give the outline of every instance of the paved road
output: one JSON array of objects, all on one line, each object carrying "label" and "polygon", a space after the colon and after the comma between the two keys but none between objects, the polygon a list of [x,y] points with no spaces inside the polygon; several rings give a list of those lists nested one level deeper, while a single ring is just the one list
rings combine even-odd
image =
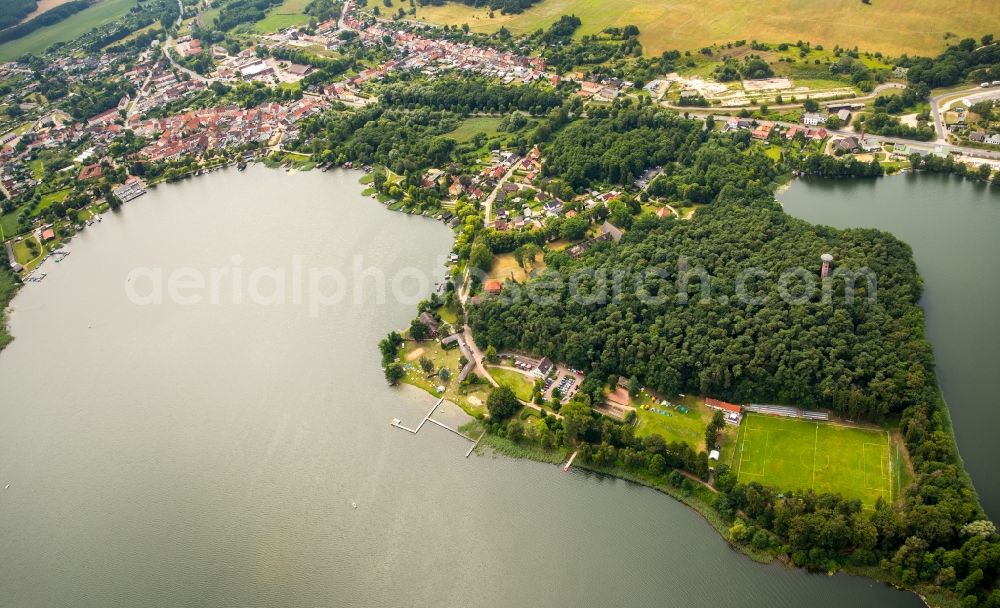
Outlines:
[{"label": "paved road", "polygon": [[[950,151],[958,152],[965,156],[995,160],[1000,160],[1000,151],[985,150],[977,148],[947,144],[946,148]],[[913,140],[896,137],[866,134],[866,137],[882,143],[897,143],[926,148],[941,144],[946,145],[941,142]],[[730,115],[693,111],[687,110],[690,117],[703,119],[710,115],[715,120],[720,120],[724,121],[731,117]],[[858,133],[847,130],[835,130],[827,129],[828,133],[834,137],[858,136]],[[792,126],[804,127],[800,124],[780,121],[773,121],[777,125],[787,128]],[[999,90],[994,93],[1000,94]]]},{"label": "paved road", "polygon": [[967,98],[973,103],[987,99],[1000,99],[1000,88],[995,87],[987,88],[977,86],[964,90],[940,94],[932,97],[930,103],[932,120],[939,143],[943,144],[947,143],[947,131],[941,107],[945,103]]},{"label": "paved road", "polygon": [[521,161],[521,157],[517,159],[512,165],[510,169],[498,182],[493,190],[484,201],[484,208],[485,212],[484,217],[484,225],[489,226],[491,221],[492,205],[498,193],[506,181],[511,177]]},{"label": "paved road", "polygon": [[[207,78],[197,73],[182,66],[175,61],[169,51],[174,42],[173,36],[168,36],[167,40],[163,43],[162,47],[164,55],[172,65],[177,70],[187,74],[194,80],[205,82],[212,82],[214,79]],[[176,27],[180,27],[184,16],[184,8],[181,0],[177,0],[180,12],[176,23]]]}]

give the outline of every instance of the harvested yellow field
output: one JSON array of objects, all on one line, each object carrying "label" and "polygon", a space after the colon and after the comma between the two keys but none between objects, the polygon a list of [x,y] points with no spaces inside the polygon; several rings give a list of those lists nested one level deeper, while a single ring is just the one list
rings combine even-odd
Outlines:
[{"label": "harvested yellow field", "polygon": [[452,3],[443,6],[418,8],[417,18],[431,23],[446,24],[468,24],[474,32],[494,32],[502,26],[515,33],[526,33],[546,27],[564,14],[576,14],[584,22],[577,35],[592,34],[610,26],[637,25],[641,32],[640,38],[647,54],[655,55],[670,49],[689,50],[742,39],[766,42],[792,42],[802,40],[831,47],[837,45],[890,54],[935,54],[943,49],[949,40],[966,37],[978,38],[987,33],[1000,33],[1000,12],[994,2],[975,0],[958,0],[948,3],[937,0],[872,0],[870,5],[857,0],[773,0],[766,2],[743,0],[545,0],[522,14],[489,16],[489,11]]}]

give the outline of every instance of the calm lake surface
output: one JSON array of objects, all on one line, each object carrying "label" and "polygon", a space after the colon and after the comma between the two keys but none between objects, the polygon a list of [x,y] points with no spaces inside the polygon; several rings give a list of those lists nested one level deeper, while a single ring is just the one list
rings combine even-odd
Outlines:
[{"label": "calm lake surface", "polygon": [[1000,480],[996,473],[996,464],[1000,459],[1000,442],[995,439],[1000,420],[997,396],[1000,392],[1000,317],[997,313],[997,303],[1000,299],[1000,189],[948,176],[908,174],[881,179],[837,181],[819,180],[797,180],[778,197],[789,213],[815,223],[842,227],[872,227],[888,231],[911,245],[925,288],[921,303],[926,313],[928,336],[934,348],[937,371],[951,414],[961,452],[983,504],[993,519],[1000,517]]},{"label": "calm lake surface", "polygon": [[[425,394],[384,385],[376,341],[412,318],[414,304],[352,299],[311,316],[307,306],[220,303],[137,305],[126,296],[130,272],[139,267],[165,269],[234,267],[290,267],[296,255],[304,267],[351,268],[356,254],[391,278],[406,267],[440,278],[452,235],[442,224],[390,212],[358,193],[357,174],[313,172],[293,175],[252,166],[244,175],[233,170],[157,188],[73,240],[70,255],[62,264],[47,263],[44,283],[30,284],[15,298],[11,324],[16,339],[0,358],[0,605],[24,607],[475,606],[718,606],[919,607],[917,597],[862,578],[805,574],[776,565],[761,566],[733,552],[700,516],[667,496],[629,484],[531,462],[485,456],[464,458],[468,443],[431,424],[414,437],[388,425],[394,416],[415,425],[434,402]],[[438,417],[459,422],[462,414],[449,410]],[[409,290],[426,296],[428,284]]]}]

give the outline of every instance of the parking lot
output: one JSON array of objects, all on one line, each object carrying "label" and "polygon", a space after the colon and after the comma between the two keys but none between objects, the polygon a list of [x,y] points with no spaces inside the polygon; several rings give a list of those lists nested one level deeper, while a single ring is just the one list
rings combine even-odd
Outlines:
[{"label": "parking lot", "polygon": [[544,396],[548,399],[552,399],[552,394],[554,389],[558,388],[562,396],[561,402],[565,403],[577,392],[584,377],[582,373],[562,365],[556,365],[552,374],[546,379],[544,387]]}]

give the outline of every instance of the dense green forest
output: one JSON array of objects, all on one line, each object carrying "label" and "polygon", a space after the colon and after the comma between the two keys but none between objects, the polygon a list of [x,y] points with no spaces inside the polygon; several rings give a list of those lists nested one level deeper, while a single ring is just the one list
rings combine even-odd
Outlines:
[{"label": "dense green forest", "polygon": [[1000,80],[1000,44],[994,42],[992,35],[986,35],[979,42],[969,37],[950,47],[936,58],[922,57],[902,57],[897,65],[908,69],[907,78],[910,84],[921,84],[929,88],[953,86],[967,80],[971,80],[975,82],[984,81]]},{"label": "dense green forest", "polygon": [[498,112],[503,113],[517,111],[539,114],[560,106],[562,102],[562,96],[550,87],[539,85],[507,87],[483,77],[468,77],[447,76],[431,80],[406,80],[385,86],[379,95],[384,105],[395,108],[407,108],[422,107],[451,111],[464,114],[474,112]]},{"label": "dense green forest", "polygon": [[[502,13],[520,13],[539,1],[540,0],[461,0],[462,3],[474,7],[487,7],[494,11],[499,11]],[[441,6],[448,0],[420,0],[421,5]]]},{"label": "dense green forest", "polygon": [[[931,350],[923,335],[917,275],[907,245],[887,235],[869,230],[836,231],[815,227],[786,215],[765,193],[749,203],[731,201],[740,188],[730,185],[720,200],[700,211],[695,222],[635,223],[649,229],[633,228],[619,246],[605,245],[578,259],[550,254],[550,268],[564,277],[581,277],[580,288],[587,293],[601,284],[588,273],[610,276],[623,270],[635,273],[655,271],[655,276],[630,278],[617,298],[604,305],[577,302],[567,281],[556,302],[539,305],[527,297],[510,303],[491,298],[473,312],[472,327],[485,344],[543,354],[602,375],[636,376],[646,385],[666,394],[689,392],[727,397],[740,401],[793,403],[809,407],[828,407],[851,418],[880,419],[915,402],[926,388]],[[841,269],[871,268],[877,275],[877,302],[871,303],[861,293],[849,304],[839,292],[826,304],[818,292],[805,303],[789,303],[780,297],[777,277],[784,271],[800,267],[818,275],[820,253],[833,252]],[[711,301],[701,303],[702,280],[690,279],[691,303],[678,303],[675,286],[682,277],[682,258],[690,268],[701,267],[710,275]],[[773,278],[753,282],[751,298],[767,302],[743,302],[736,296],[739,277],[757,268]],[[655,303],[642,302],[641,293],[657,296]],[[858,280],[859,291],[869,289],[866,281]]]},{"label": "dense green forest", "polygon": [[778,169],[772,161],[753,148],[749,133],[713,135],[703,129],[700,121],[687,120],[674,113],[649,105],[637,106],[630,103],[618,103],[610,107],[590,109],[590,119],[575,121],[558,131],[546,148],[545,175],[559,178],[577,190],[601,183],[628,185],[651,166],[664,166],[663,174],[651,187],[651,194],[679,199],[691,203],[708,203],[730,182],[742,187],[752,182],[767,183],[776,177]]},{"label": "dense green forest", "polygon": [[4,29],[12,26],[18,23],[32,12],[37,9],[37,0],[7,0],[0,5],[0,29]]},{"label": "dense green forest", "polygon": [[[994,525],[986,519],[949,434],[920,306],[921,283],[909,247],[889,234],[869,229],[840,230],[809,224],[785,214],[772,197],[780,167],[755,149],[745,134],[711,134],[678,117],[661,116],[655,108],[616,103],[558,129],[544,148],[547,174],[560,177],[577,190],[611,182],[625,184],[650,164],[662,165],[663,173],[649,188],[657,196],[706,203],[690,221],[660,220],[631,206],[628,198],[584,212],[584,224],[610,219],[630,226],[620,243],[599,242],[575,259],[559,251],[546,254],[547,270],[524,285],[506,284],[500,297],[487,297],[470,309],[470,325],[479,346],[519,350],[547,356],[588,372],[579,393],[541,426],[492,418],[486,426],[509,439],[579,449],[580,459],[600,469],[623,470],[691,492],[696,485],[679,470],[709,479],[707,455],[684,444],[665,445],[660,437],[635,438],[632,426],[596,415],[589,406],[602,400],[605,384],[627,377],[665,394],[704,393],[739,402],[771,402],[830,409],[849,419],[898,420],[917,478],[896,506],[880,502],[874,511],[863,511],[860,502],[811,492],[784,492],[754,484],[740,484],[724,465],[715,470],[714,485],[721,492],[708,499],[731,527],[731,541],[788,555],[795,564],[817,570],[875,566],[884,577],[924,592],[948,594],[963,606],[999,606],[1000,547]],[[797,162],[807,173],[848,176],[879,175],[881,166],[808,154]],[[470,249],[509,250],[528,241],[486,229],[475,236]],[[825,298],[818,276],[822,252],[833,253],[837,270]],[[544,240],[561,236],[562,226],[546,226]],[[855,273],[853,300],[846,294],[851,272]],[[801,273],[782,284],[781,274],[794,269]]]},{"label": "dense green forest", "polygon": [[322,153],[327,150],[335,154],[332,159],[341,162],[345,159],[364,164],[379,163],[400,174],[408,174],[433,165],[442,165],[450,160],[456,141],[441,136],[457,127],[458,120],[451,114],[422,109],[411,111],[387,109],[380,104],[352,112],[326,115],[305,121],[300,128],[300,138],[295,149]]},{"label": "dense green forest", "polygon": [[[487,298],[471,310],[470,322],[478,344],[543,354],[590,372],[578,396],[585,406],[601,397],[605,380],[628,376],[669,395],[687,391],[746,401],[777,402],[832,409],[846,416],[879,420],[897,414],[918,475],[901,511],[881,502],[874,512],[862,512],[860,503],[835,496],[780,492],[754,484],[740,485],[724,466],[716,472],[716,510],[732,521],[740,509],[748,521],[735,526],[734,541],[772,546],[789,554],[797,565],[823,570],[842,565],[875,565],[901,583],[939,585],[969,599],[963,605],[1000,605],[995,587],[1000,561],[1000,544],[981,510],[944,424],[929,344],[924,336],[923,314],[917,303],[922,289],[908,246],[886,233],[865,229],[839,230],[811,225],[784,214],[766,186],[738,187],[731,183],[690,221],[659,220],[640,215],[620,244],[603,243],[576,260],[560,254],[548,254],[549,269],[517,295],[508,285],[502,297]],[[585,461],[661,475],[676,467],[708,478],[706,455],[650,438],[635,439],[631,427],[592,415],[589,408],[570,405],[535,439],[545,444],[578,446]],[[792,304],[779,297],[776,277],[786,269],[800,267],[818,276],[821,252],[834,252],[839,268],[872,269],[877,276],[877,301],[868,301],[863,280],[853,303],[844,298],[844,282],[837,280],[829,303],[816,295]],[[553,272],[578,281],[582,293],[593,296],[603,277],[621,273],[634,278],[655,270],[638,285],[630,283],[606,303],[579,302]],[[701,280],[692,279],[685,290],[675,290],[682,258],[690,268],[704,267],[710,276],[711,301],[701,302]],[[750,268],[770,273],[770,280],[757,280],[748,288],[754,303],[735,298],[739,276]],[[666,479],[677,486],[689,483],[676,473]],[[679,304],[676,294],[690,292],[689,304]],[[493,429],[506,435],[507,425],[496,422]],[[640,295],[663,298],[645,303]],[[550,299],[529,301],[540,292]]]}]

